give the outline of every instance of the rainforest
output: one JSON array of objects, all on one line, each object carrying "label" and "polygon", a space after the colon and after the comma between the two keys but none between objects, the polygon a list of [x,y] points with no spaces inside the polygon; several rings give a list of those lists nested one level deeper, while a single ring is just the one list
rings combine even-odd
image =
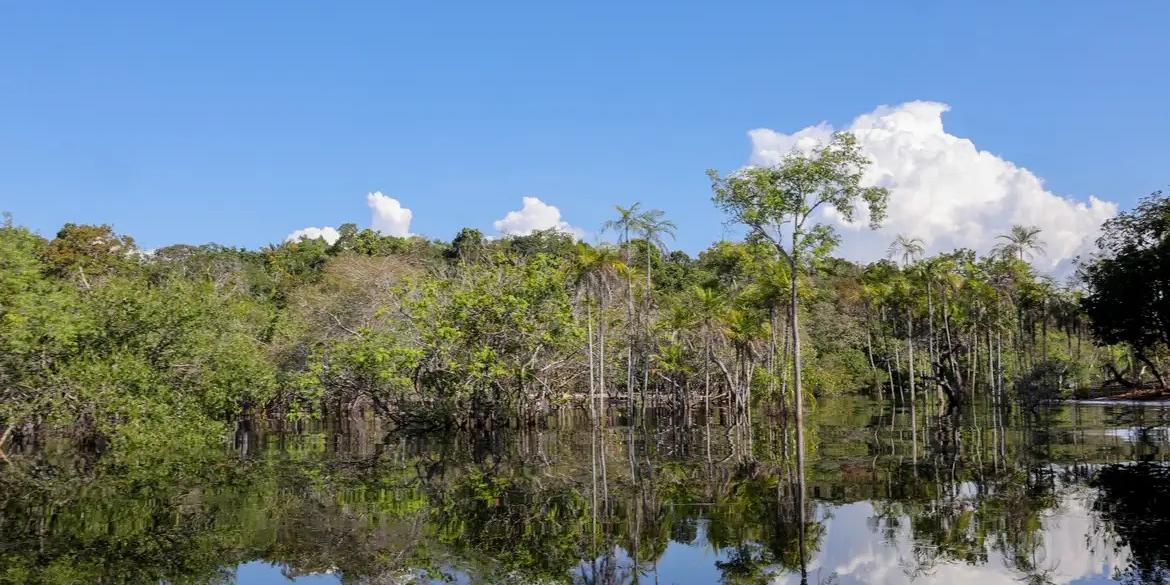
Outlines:
[{"label": "rainforest", "polygon": [[[146,251],[107,225],[66,224],[48,238],[5,218],[0,241],[0,583],[71,583],[714,582],[956,582],[959,573],[1043,583],[1092,578],[1164,583],[1170,573],[1170,514],[1154,501],[1169,488],[1165,399],[1170,342],[1170,198],[1156,192],[1103,224],[1096,250],[1057,277],[1032,267],[1045,248],[1043,229],[1016,224],[984,255],[963,248],[927,257],[923,240],[907,233],[890,241],[885,260],[862,264],[834,256],[840,236],[820,213],[829,208],[847,220],[881,225],[889,193],[860,180],[868,162],[851,134],[841,132],[823,147],[789,155],[776,165],[709,173],[713,206],[743,237],[715,242],[695,256],[670,248],[678,229],[665,212],[635,203],[618,205],[594,244],[557,229],[496,238],[466,227],[450,241],[390,236],[347,223],[334,241],[306,237],[256,250],[180,243]],[[884,577],[851,572],[860,547],[869,547]]]}]

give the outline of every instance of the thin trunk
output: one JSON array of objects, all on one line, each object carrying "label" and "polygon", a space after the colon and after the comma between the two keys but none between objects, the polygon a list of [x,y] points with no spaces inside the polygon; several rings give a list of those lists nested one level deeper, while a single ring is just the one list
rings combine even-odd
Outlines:
[{"label": "thin trunk", "polygon": [[889,377],[891,394],[891,402],[894,397],[894,379],[892,366],[890,361],[887,356],[885,360],[888,377]]},{"label": "thin trunk", "polygon": [[[635,307],[632,292],[632,274],[627,270],[627,320],[626,324],[627,332],[627,399],[632,406],[634,401],[633,390],[633,374],[632,353],[634,341],[634,335]],[[624,232],[625,248],[625,262],[628,267],[631,264],[629,250],[630,249],[628,228]]]},{"label": "thin trunk", "polygon": [[769,394],[774,396],[775,390],[776,366],[776,356],[777,344],[776,340],[777,326],[777,320],[775,306],[773,305],[769,307],[769,349],[768,347]]},{"label": "thin trunk", "polygon": [[[891,328],[891,334],[894,338],[894,343],[892,344],[894,348],[894,369],[900,377],[902,373],[899,344],[896,339],[896,329]],[[904,401],[904,379],[897,385],[899,398]],[[891,318],[892,326],[896,321],[896,317]],[[890,384],[893,384],[892,379]]]},{"label": "thin trunk", "polygon": [[1004,374],[1005,370],[1003,362],[1003,345],[1001,332],[997,331],[996,334],[997,347],[996,364],[996,394],[997,398],[1002,395]]},{"label": "thin trunk", "polygon": [[987,333],[987,381],[989,385],[994,386],[994,356],[992,335],[989,330]]},{"label": "thin trunk", "polygon": [[908,344],[908,362],[909,384],[910,394],[912,402],[916,400],[915,381],[914,361],[913,326],[912,314],[908,307],[907,317],[908,333],[907,346]]},{"label": "thin trunk", "polygon": [[803,546],[804,519],[803,515],[804,457],[803,400],[801,377],[801,354],[798,311],[798,276],[799,224],[795,221],[792,236],[792,245],[790,257],[791,271],[791,314],[793,349],[793,388],[795,401],[796,442],[798,473],[798,481],[802,491],[800,504],[802,522],[800,527],[801,541]]},{"label": "thin trunk", "polygon": [[603,294],[600,301],[599,330],[599,338],[598,342],[599,348],[598,378],[601,397],[601,404],[603,408],[606,400],[607,390],[605,379],[606,364],[605,351],[605,342],[606,336],[605,331],[606,317],[605,313],[606,305],[606,296]]},{"label": "thin trunk", "polygon": [[706,331],[707,327],[705,327],[704,336],[704,395],[705,411],[704,416],[709,422],[710,414],[710,363],[711,359],[710,336],[709,331]]},{"label": "thin trunk", "polygon": [[634,398],[633,375],[632,355],[633,347],[633,338],[631,334],[628,340],[627,351],[627,384],[626,388],[627,394],[627,399],[632,406],[635,402]]},{"label": "thin trunk", "polygon": [[594,350],[593,323],[593,319],[591,302],[587,299],[587,325],[588,347],[589,373],[590,394],[589,394],[591,414],[596,418],[596,396],[595,373]]},{"label": "thin trunk", "polygon": [[927,291],[928,309],[928,348],[930,360],[932,364],[937,362],[937,355],[933,322],[934,313],[933,304],[933,298],[932,287],[928,280],[926,287]]},{"label": "thin trunk", "polygon": [[[877,382],[878,376],[878,371],[874,360],[872,342],[872,332],[867,321],[867,354],[869,363],[871,367],[871,374],[875,383]],[[879,399],[884,398],[883,393],[881,388],[881,384],[878,384],[879,395]]]},{"label": "thin trunk", "polygon": [[[789,333],[791,323],[787,319],[783,326],[781,336],[783,343],[781,351],[781,371],[780,376],[781,384],[780,389],[782,409],[786,412],[788,407],[787,400],[789,378],[788,373],[790,350],[791,337]],[[790,312],[786,312],[786,318],[790,320]]]},{"label": "thin trunk", "polygon": [[955,357],[950,328],[948,312],[948,298],[946,294],[946,287],[940,289],[942,305],[943,303],[942,311],[944,319],[944,328],[947,344],[947,348],[948,362],[952,371],[954,371],[956,376],[956,382],[960,388],[963,384],[962,375]]},{"label": "thin trunk", "polygon": [[649,390],[648,386],[650,365],[649,351],[650,341],[650,333],[649,329],[650,321],[650,314],[652,307],[652,293],[653,289],[651,273],[652,269],[650,255],[651,250],[649,237],[647,239],[646,286],[645,301],[642,313],[643,333],[642,363],[643,371],[643,379],[642,390],[644,398]]}]

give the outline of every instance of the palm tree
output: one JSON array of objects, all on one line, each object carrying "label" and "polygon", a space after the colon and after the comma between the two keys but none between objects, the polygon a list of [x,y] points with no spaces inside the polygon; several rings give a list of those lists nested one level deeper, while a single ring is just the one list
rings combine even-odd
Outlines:
[{"label": "palm tree", "polygon": [[651,261],[650,254],[653,249],[658,249],[665,253],[667,249],[664,237],[669,237],[672,241],[675,237],[675,231],[677,227],[673,222],[664,218],[665,213],[658,209],[650,209],[638,216],[636,223],[637,230],[646,242],[646,282],[648,294],[652,287],[651,272]]},{"label": "palm tree", "polygon": [[627,208],[620,205],[615,205],[615,210],[618,214],[617,219],[607,220],[602,227],[602,231],[613,231],[619,235],[619,245],[624,244],[628,241],[630,231],[635,230],[639,224],[639,216],[638,212],[641,206],[640,202],[636,202]]},{"label": "palm tree", "polygon": [[[596,398],[595,388],[599,386],[604,394],[605,387],[605,311],[612,284],[628,271],[626,266],[612,247],[604,246],[593,247],[578,242],[574,259],[574,282],[585,296],[588,315],[588,349],[590,365],[590,394],[591,404]],[[598,371],[598,386],[594,386],[593,332],[592,299],[598,299],[601,316],[598,339],[600,357]]]},{"label": "palm tree", "polygon": [[[892,259],[900,256],[904,270],[920,258],[925,248],[923,240],[917,237],[909,237],[899,233],[889,247],[886,256]],[[913,295],[907,280],[905,294],[907,302],[906,309],[907,327],[908,366],[909,385],[912,403],[915,399],[915,379],[913,343],[914,338],[913,321]]]},{"label": "palm tree", "polygon": [[705,417],[710,417],[710,376],[709,367],[712,355],[712,334],[715,329],[715,324],[721,320],[726,311],[726,298],[714,288],[697,286],[693,289],[695,302],[695,312],[701,323],[704,343],[704,383]]},{"label": "palm tree", "polygon": [[755,313],[741,309],[733,309],[724,313],[721,325],[724,336],[734,351],[734,360],[729,369],[720,359],[715,359],[727,382],[732,395],[737,416],[750,417],[751,383],[754,371],[755,343],[763,336],[764,330],[762,319]]},{"label": "palm tree", "polygon": [[643,370],[642,391],[644,395],[647,390],[649,383],[649,361],[647,357],[650,343],[649,335],[650,319],[649,313],[651,306],[653,287],[651,272],[652,268],[651,255],[653,251],[658,250],[664,252],[668,249],[664,238],[674,239],[676,226],[673,222],[664,218],[665,213],[658,209],[649,209],[637,217],[636,229],[644,239],[646,259],[646,287],[642,312],[644,342],[641,359]]},{"label": "palm tree", "polygon": [[[630,260],[629,255],[629,235],[632,230],[636,230],[639,226],[640,217],[638,212],[641,206],[640,202],[636,202],[627,208],[620,205],[614,205],[619,217],[615,219],[606,221],[602,227],[602,231],[613,231],[619,235],[619,245],[623,251],[623,262],[628,265]],[[633,375],[632,352],[633,345],[632,336],[627,348],[627,392],[632,395]],[[627,273],[627,315],[629,323],[633,321],[634,313],[634,306],[632,292],[632,275]]]},{"label": "palm tree", "polygon": [[997,239],[1005,240],[1003,244],[997,245],[993,251],[1009,257],[1017,257],[1021,262],[1032,259],[1035,252],[1043,254],[1045,250],[1045,243],[1038,238],[1042,230],[1036,226],[1028,226],[1016,224],[1011,226],[1008,233],[1000,235]]},{"label": "palm tree", "polygon": [[765,261],[759,270],[754,282],[750,285],[751,295],[755,297],[757,303],[768,311],[769,327],[768,361],[769,383],[769,392],[773,391],[776,378],[781,379],[781,397],[786,396],[787,390],[788,339],[787,330],[783,336],[785,346],[783,352],[783,373],[778,378],[776,363],[778,344],[778,317],[781,313],[780,309],[787,303],[791,284],[790,265],[779,261]]},{"label": "palm tree", "polygon": [[903,269],[921,257],[925,249],[924,241],[918,237],[909,237],[900,233],[891,243],[887,250],[887,258],[894,259],[901,257]]}]

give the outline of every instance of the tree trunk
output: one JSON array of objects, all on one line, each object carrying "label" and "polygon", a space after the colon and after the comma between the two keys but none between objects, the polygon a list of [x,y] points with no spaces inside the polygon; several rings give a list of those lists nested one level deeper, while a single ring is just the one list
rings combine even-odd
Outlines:
[{"label": "tree trunk", "polygon": [[[869,363],[871,367],[871,374],[875,383],[877,382],[878,376],[878,371],[874,360],[872,342],[872,332],[867,319],[867,354]],[[878,384],[879,394],[879,399],[883,399],[883,394],[880,383]]]},{"label": "tree trunk", "polygon": [[935,336],[933,325],[933,297],[932,288],[929,281],[926,283],[928,306],[928,348],[931,363],[937,361],[938,352],[936,351]]},{"label": "tree trunk", "polygon": [[605,354],[605,329],[606,317],[605,313],[606,305],[606,298],[603,294],[600,301],[599,330],[599,354],[598,373],[599,387],[601,395],[601,403],[604,408],[607,393],[607,389],[605,381],[606,361]]},{"label": "tree trunk", "polygon": [[[627,399],[632,407],[634,402],[633,389],[633,374],[632,353],[634,342],[635,307],[632,292],[632,276],[631,272],[627,270],[627,321],[626,325],[627,341]],[[631,263],[629,234],[627,229],[624,234],[625,246],[625,262],[628,267]]]},{"label": "tree trunk", "polygon": [[593,323],[592,307],[590,301],[586,298],[587,310],[587,324],[588,346],[589,374],[590,394],[589,393],[590,407],[590,411],[595,417],[596,401],[596,396],[594,350]]},{"label": "tree trunk", "polygon": [[[801,353],[798,311],[798,260],[799,228],[794,223],[790,261],[791,300],[790,300],[793,348],[793,383],[796,432],[798,475],[801,487],[804,483],[804,442],[803,419],[803,391],[801,377]],[[802,535],[804,528],[803,523],[799,528]],[[804,506],[802,500],[799,505]]]},{"label": "tree trunk", "polygon": [[[899,344],[896,339],[896,324],[897,316],[890,317],[891,325],[891,337],[894,338],[892,343],[894,350],[894,370],[900,377],[902,374],[901,365]],[[904,401],[905,397],[905,392],[904,383],[897,384],[899,399]],[[905,382],[904,378],[900,381]],[[893,378],[890,383],[893,384]]]},{"label": "tree trunk", "polygon": [[769,341],[768,356],[769,386],[768,390],[770,395],[775,395],[776,359],[776,353],[777,345],[776,340],[777,326],[776,309],[774,303],[769,309]]},{"label": "tree trunk", "polygon": [[913,328],[912,312],[908,307],[907,312],[908,337],[907,341],[908,349],[908,369],[910,394],[912,402],[916,400],[914,363]]},{"label": "tree trunk", "polygon": [[1149,366],[1158,384],[1160,389],[1165,390],[1166,388],[1166,383],[1158,367],[1146,356],[1144,352],[1139,351],[1135,354],[1141,362]]},{"label": "tree trunk", "polygon": [[710,363],[711,359],[710,334],[704,326],[704,402],[705,408],[704,417],[709,423],[710,411]]}]

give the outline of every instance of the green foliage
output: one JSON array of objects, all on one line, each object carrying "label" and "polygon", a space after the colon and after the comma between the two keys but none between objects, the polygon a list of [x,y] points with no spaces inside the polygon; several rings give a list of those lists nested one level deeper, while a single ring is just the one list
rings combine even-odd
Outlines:
[{"label": "green foliage", "polygon": [[[923,259],[924,242],[902,235],[889,248],[893,259],[862,266],[830,256],[837,236],[813,215],[826,206],[849,218],[879,220],[887,193],[860,183],[866,162],[852,136],[843,133],[823,148],[788,156],[777,165],[712,176],[715,203],[749,230],[746,241],[719,241],[694,258],[666,248],[676,228],[659,210],[623,206],[605,229],[616,233],[618,244],[589,245],[555,229],[496,239],[465,228],[448,244],[343,225],[334,245],[317,238],[252,250],[175,244],[144,255],[107,226],[66,225],[51,242],[8,222],[0,231],[0,416],[4,432],[28,435],[47,428],[69,429],[109,442],[139,426],[212,429],[249,411],[303,418],[331,412],[372,413],[402,423],[485,425],[507,422],[532,423],[564,403],[599,396],[642,403],[663,399],[682,411],[713,401],[734,405],[741,414],[753,405],[788,409],[797,371],[822,398],[864,389],[904,400],[941,393],[953,403],[980,394],[1034,396],[1036,387],[1099,385],[1108,367],[1116,379],[1159,373],[1167,342],[1159,291],[1167,203],[1157,196],[1107,224],[1100,257],[1084,267],[1089,290],[1083,295],[1036,274],[1024,259],[1043,250],[1039,232],[1022,226],[1001,238],[1012,252],[981,257],[966,249]],[[1084,337],[1091,324],[1099,342],[1131,348],[1097,347]],[[794,337],[800,338],[804,358],[796,365]]]},{"label": "green foliage", "polygon": [[487,242],[482,232],[473,228],[463,228],[452,241],[450,247],[444,251],[444,257],[450,261],[465,262],[477,262],[483,259],[486,252]]},{"label": "green foliage", "polygon": [[7,425],[15,425],[48,408],[54,403],[54,398],[46,390],[55,375],[54,365],[77,353],[81,336],[93,328],[92,321],[81,312],[82,302],[77,291],[70,284],[47,276],[48,268],[40,258],[47,242],[27,230],[7,224],[0,229],[0,421]]},{"label": "green foliage", "polygon": [[575,244],[572,236],[554,228],[546,230],[538,230],[526,235],[512,236],[505,238],[502,242],[507,251],[517,254],[523,257],[530,257],[542,254],[561,259],[567,259],[572,257]]},{"label": "green foliage", "polygon": [[1051,400],[1070,397],[1078,378],[1078,364],[1060,359],[1049,359],[1035,365],[1032,370],[1019,377],[1015,383],[1016,395],[1022,400],[1032,403],[1043,400]]},{"label": "green foliage", "polygon": [[371,399],[379,412],[403,420],[434,418],[459,420],[483,415],[505,417],[529,407],[532,400],[549,400],[548,388],[541,378],[550,368],[537,368],[537,360],[549,360],[579,347],[581,332],[573,320],[565,264],[542,253],[517,263],[505,257],[491,264],[464,264],[458,278],[416,282],[401,291],[399,314],[385,315],[377,330],[363,329],[356,335],[324,344],[309,368],[310,387],[344,392],[349,403],[362,396]]},{"label": "green foliage", "polygon": [[56,276],[75,277],[84,283],[89,278],[99,277],[127,267],[135,259],[136,247],[132,237],[115,234],[110,225],[82,225],[66,223],[49,244],[42,250],[42,256],[50,272]]},{"label": "green foliage", "polygon": [[[26,428],[35,421],[50,428],[73,429],[111,441],[153,441],[160,437],[175,437],[200,426],[218,432],[216,421],[234,416],[250,405],[263,405],[271,398],[275,385],[275,371],[259,338],[271,319],[266,308],[254,300],[217,289],[211,281],[169,278],[153,283],[136,267],[124,269],[121,276],[113,259],[97,263],[92,248],[67,263],[60,260],[69,248],[45,243],[20,227],[0,228],[0,374],[4,394],[0,414],[5,429]],[[90,271],[85,283],[54,278],[65,265]],[[70,228],[54,242],[77,240],[79,230]],[[39,258],[55,258],[61,262],[52,266]]]},{"label": "green foliage", "polygon": [[1092,321],[1094,334],[1106,344],[1124,343],[1143,353],[1159,346],[1164,348],[1170,345],[1170,198],[1157,192],[1141,201],[1134,211],[1124,212],[1105,222],[1098,246],[1102,253],[1083,266],[1081,271],[1088,290],[1081,302]]}]

